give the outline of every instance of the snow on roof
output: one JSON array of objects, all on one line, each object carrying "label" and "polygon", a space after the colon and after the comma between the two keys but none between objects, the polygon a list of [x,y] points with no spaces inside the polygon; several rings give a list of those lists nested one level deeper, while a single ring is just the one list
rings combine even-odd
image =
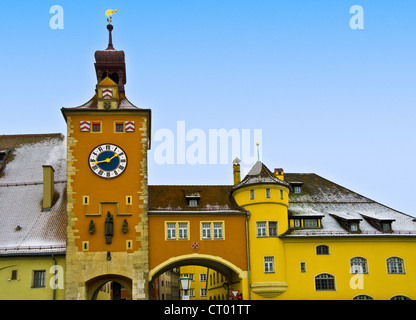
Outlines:
[{"label": "snow on roof", "polygon": [[[291,216],[309,217],[314,216],[318,217],[322,215],[321,222],[322,228],[308,229],[291,229],[283,235],[289,237],[322,236],[416,236],[416,225],[415,218],[411,216],[390,208],[345,188],[337,184],[323,178],[315,174],[306,174],[286,173],[285,180],[289,182],[294,181],[300,181],[304,183],[302,189],[302,194],[298,194],[290,193],[288,211]],[[392,221],[392,232],[386,233],[374,228],[364,217],[380,220]],[[347,231],[340,224],[337,218],[343,218],[347,220],[359,220],[360,233],[355,233]]]},{"label": "snow on roof", "polygon": [[[8,157],[4,170],[0,179],[0,255],[59,253],[65,253],[66,237],[66,157],[65,138],[61,135],[18,135],[14,136],[0,136],[0,146],[7,144],[13,148],[12,157]],[[56,202],[49,212],[41,212],[41,202],[43,195],[43,187],[42,183],[43,175],[42,165],[51,164],[55,170],[55,190],[59,196]]]}]

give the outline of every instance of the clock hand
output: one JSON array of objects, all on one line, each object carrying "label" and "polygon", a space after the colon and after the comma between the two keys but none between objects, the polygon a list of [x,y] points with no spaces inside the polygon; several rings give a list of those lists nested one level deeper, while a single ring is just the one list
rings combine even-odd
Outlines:
[{"label": "clock hand", "polygon": [[115,155],[114,153],[114,156],[110,158],[107,158],[104,160],[93,162],[96,164],[100,163],[105,162],[109,163],[111,160],[117,156],[118,156],[117,152]]}]

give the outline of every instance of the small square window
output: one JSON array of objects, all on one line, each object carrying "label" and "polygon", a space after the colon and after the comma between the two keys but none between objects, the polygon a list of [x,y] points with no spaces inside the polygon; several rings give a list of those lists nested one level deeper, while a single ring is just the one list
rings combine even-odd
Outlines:
[{"label": "small square window", "polygon": [[115,132],[124,132],[124,122],[116,122],[115,125]]},{"label": "small square window", "polygon": [[198,201],[195,199],[190,199],[189,202],[189,207],[197,207],[198,205]]},{"label": "small square window", "polygon": [[92,132],[101,132],[101,122],[93,122],[92,125]]},{"label": "small square window", "polygon": [[294,193],[297,194],[301,194],[301,187],[299,186],[295,186],[294,189]]}]

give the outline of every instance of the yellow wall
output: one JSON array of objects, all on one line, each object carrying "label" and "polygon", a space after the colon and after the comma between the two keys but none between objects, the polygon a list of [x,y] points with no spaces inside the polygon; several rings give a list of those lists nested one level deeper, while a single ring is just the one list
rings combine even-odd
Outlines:
[{"label": "yellow wall", "polygon": [[[54,295],[53,289],[50,283],[54,273],[51,269],[54,265],[54,261],[50,255],[46,255],[44,256],[31,256],[9,257],[2,257],[0,260],[0,300],[52,300]],[[55,256],[58,266],[60,266],[58,273],[55,279],[59,279],[55,293],[55,299],[60,300],[64,299],[64,288],[59,289],[60,285],[64,286],[65,276],[65,256]],[[45,270],[45,286],[36,288],[33,287],[33,278],[34,270]],[[12,270],[17,270],[17,280],[11,280]]]},{"label": "yellow wall", "polygon": [[[288,194],[289,190],[284,186],[261,184],[263,185],[249,186],[236,190],[233,195],[237,203],[250,212],[249,225],[250,278],[251,288],[251,299],[259,299],[274,298],[280,292],[286,290],[287,284],[286,268],[283,242],[278,236],[286,231],[288,227],[288,216],[287,212],[288,204]],[[264,261],[265,257],[272,257],[274,264],[274,270],[270,272],[265,272]],[[260,221],[266,223],[266,235],[263,237],[259,237],[257,231],[257,225]],[[277,236],[273,236],[269,234],[269,223],[277,221]],[[266,198],[266,189],[270,189],[270,197]],[[254,190],[254,199],[251,199],[251,190]],[[243,296],[244,300],[249,297]],[[282,190],[283,200],[281,195]]]},{"label": "yellow wall", "polygon": [[[352,238],[292,239],[284,240],[286,257],[288,287],[287,291],[277,298],[282,299],[342,299],[351,300],[355,296],[365,294],[379,300],[387,300],[396,295],[404,295],[416,300],[416,274],[412,271],[416,269],[416,244],[415,240],[403,238],[387,238],[381,239],[361,237],[353,239]],[[327,273],[335,276],[335,291],[315,291],[315,276],[321,273]],[[396,255],[404,260],[405,274],[388,274],[386,259]],[[367,259],[368,273],[360,275],[350,274],[350,260],[354,257],[362,257]],[[329,255],[316,255],[316,246],[323,244],[329,246]],[[300,262],[306,262],[306,272],[300,272]]]}]

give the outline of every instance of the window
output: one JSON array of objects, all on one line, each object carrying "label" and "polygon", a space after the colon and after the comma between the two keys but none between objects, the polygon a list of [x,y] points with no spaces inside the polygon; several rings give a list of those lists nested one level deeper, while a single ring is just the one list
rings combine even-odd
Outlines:
[{"label": "window", "polygon": [[85,251],[89,251],[89,241],[83,241],[82,244],[82,250]]},{"label": "window", "polygon": [[190,208],[191,207],[197,207],[198,205],[198,201],[195,199],[190,199],[188,204]]},{"label": "window", "polygon": [[382,231],[384,232],[388,232],[392,231],[391,224],[390,222],[383,222],[381,223]]},{"label": "window", "polygon": [[306,262],[300,262],[300,271],[301,273],[305,273],[306,271]]},{"label": "window", "polygon": [[211,223],[202,223],[202,239],[211,239]]},{"label": "window", "polygon": [[270,222],[268,223],[269,227],[269,235],[270,237],[277,236],[277,222]]},{"label": "window", "polygon": [[270,189],[266,189],[266,198],[271,198],[271,196]]},{"label": "window", "polygon": [[297,194],[301,194],[301,187],[299,186],[294,186],[294,193]]},{"label": "window", "polygon": [[89,196],[83,196],[83,205],[89,205]]},{"label": "window", "polygon": [[178,225],[178,229],[179,239],[187,239],[188,237],[188,224],[186,223],[179,223]]},{"label": "window", "polygon": [[202,297],[206,297],[207,295],[207,289],[205,288],[201,288],[200,291],[200,296]]},{"label": "window", "polygon": [[316,291],[324,291],[335,290],[335,279],[332,275],[324,273],[325,274],[319,274],[319,275],[315,277],[315,287]]},{"label": "window", "polygon": [[212,222],[201,222],[201,239],[203,240],[220,239],[224,239],[224,222],[222,221],[216,221]]},{"label": "window", "polygon": [[274,257],[272,256],[266,256],[268,257],[264,257],[264,272],[267,273],[274,273]]},{"label": "window", "polygon": [[44,270],[36,270],[34,271],[33,272],[33,288],[45,287],[45,275],[46,271]]},{"label": "window", "polygon": [[352,274],[362,274],[367,273],[367,261],[365,258],[359,257],[355,257],[350,260],[350,270]]},{"label": "window", "polygon": [[354,297],[353,300],[374,300],[374,298],[370,296],[366,295],[358,295]]},{"label": "window", "polygon": [[188,231],[188,222],[167,222],[166,225],[166,239],[169,240],[174,240],[181,239],[179,240],[188,239],[189,236]]},{"label": "window", "polygon": [[207,274],[206,273],[202,273],[201,275],[200,273],[200,281],[203,282],[207,281]]},{"label": "window", "polygon": [[176,223],[167,223],[167,239],[176,239]]},{"label": "window", "polygon": [[304,219],[304,227],[318,227],[318,223],[317,219]]},{"label": "window", "polygon": [[398,296],[394,296],[389,300],[410,300],[412,299],[406,296],[400,295],[396,295]]},{"label": "window", "polygon": [[319,255],[329,255],[329,247],[325,245],[320,245],[316,247],[316,254]]},{"label": "window", "polygon": [[93,122],[92,125],[92,132],[101,132],[101,122]]},{"label": "window", "polygon": [[122,122],[116,122],[115,125],[115,132],[124,132],[124,123]]},{"label": "window", "polygon": [[222,233],[223,233],[222,228],[222,223],[220,222],[216,222],[218,223],[214,223],[214,239],[221,239],[223,238]]},{"label": "window", "polygon": [[283,200],[284,199],[284,195],[283,190],[280,190],[280,199]]},{"label": "window", "polygon": [[350,231],[354,232],[358,231],[358,223],[356,222],[351,222],[350,225]]},{"label": "window", "polygon": [[132,244],[133,244],[132,240],[126,240],[126,250],[131,250],[132,248]]},{"label": "window", "polygon": [[294,222],[294,226],[298,228],[301,226],[300,219],[295,219]]},{"label": "window", "polygon": [[404,266],[403,259],[402,259],[398,257],[392,257],[387,259],[387,269],[389,274],[404,274]]},{"label": "window", "polygon": [[12,269],[11,278],[10,280],[17,280],[17,270],[13,270]]},{"label": "window", "polygon": [[257,237],[266,237],[266,222],[257,222]]},{"label": "window", "polygon": [[254,190],[250,190],[250,199],[253,200],[254,198]]}]

